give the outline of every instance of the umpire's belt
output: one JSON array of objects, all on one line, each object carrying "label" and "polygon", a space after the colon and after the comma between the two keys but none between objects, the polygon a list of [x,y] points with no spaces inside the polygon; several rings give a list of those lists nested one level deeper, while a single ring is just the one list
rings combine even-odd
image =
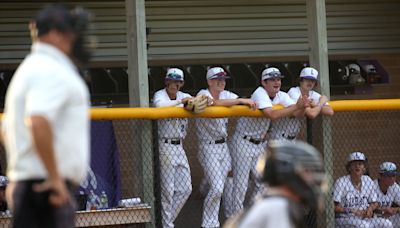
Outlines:
[{"label": "umpire's belt", "polygon": [[180,145],[181,143],[181,139],[163,139],[162,141],[165,143],[176,145]]},{"label": "umpire's belt", "polygon": [[226,139],[225,138],[221,138],[221,139],[209,141],[209,144],[221,144],[226,142]]},{"label": "umpire's belt", "polygon": [[261,139],[253,138],[249,136],[245,136],[247,135],[243,136],[243,139],[247,140],[252,143],[257,145],[263,142],[263,140]]}]

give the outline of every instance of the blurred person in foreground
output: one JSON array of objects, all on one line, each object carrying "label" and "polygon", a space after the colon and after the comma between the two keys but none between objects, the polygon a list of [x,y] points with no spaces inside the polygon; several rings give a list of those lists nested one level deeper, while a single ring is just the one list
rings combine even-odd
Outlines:
[{"label": "blurred person in foreground", "polygon": [[372,179],[367,175],[365,175],[367,168],[367,160],[364,153],[357,151],[350,154],[347,160],[346,167],[348,174],[337,179],[333,188],[333,196],[336,227],[353,227],[355,228],[362,227],[368,228],[373,227],[380,228],[389,227],[387,228],[393,227],[390,220],[383,218],[374,218],[374,210],[379,207],[376,191],[375,192],[376,187]]},{"label": "blurred person in foreground", "polygon": [[270,142],[266,153],[259,161],[257,165],[258,170],[262,173],[262,181],[267,185],[266,190],[254,204],[250,209],[246,210],[234,221],[230,224],[225,224],[226,228],[232,227],[247,228],[290,228],[307,227],[305,220],[305,215],[308,209],[319,211],[323,209],[323,193],[327,191],[323,163],[320,154],[315,148],[308,144],[301,141],[286,141],[280,140]]},{"label": "blurred person in foreground", "polygon": [[90,54],[84,45],[85,35],[89,20],[89,14],[79,7],[69,11],[64,5],[48,5],[40,10],[30,25],[33,44],[30,52],[18,68],[11,82],[6,95],[5,112],[2,131],[8,161],[7,174],[10,182],[7,188],[6,197],[13,214],[13,227],[50,227],[75,227],[74,218],[76,204],[72,196],[75,188],[85,179],[89,164],[89,96],[87,87],[79,74],[78,66],[82,66],[88,62]]},{"label": "blurred person in foreground", "polygon": [[396,164],[392,162],[383,162],[379,168],[379,177],[374,181],[376,185],[377,201],[378,199],[379,207],[375,211],[376,217],[382,217],[387,218],[393,223],[393,227],[400,228],[400,186],[396,182],[396,178],[398,175]]}]

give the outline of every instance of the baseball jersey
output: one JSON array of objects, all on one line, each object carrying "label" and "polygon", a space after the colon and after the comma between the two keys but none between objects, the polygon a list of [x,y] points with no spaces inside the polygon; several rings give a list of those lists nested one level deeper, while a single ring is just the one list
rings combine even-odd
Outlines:
[{"label": "baseball jersey", "polygon": [[[369,176],[365,175],[361,176],[361,191],[355,188],[351,182],[350,175],[345,176],[341,177],[335,182],[333,190],[333,198],[334,202],[340,203],[340,205],[346,208],[364,209],[362,210],[368,209],[369,203],[377,202],[377,195],[375,190],[376,188],[375,184]],[[340,216],[347,216],[348,214],[341,213]]]},{"label": "baseball jersey", "polygon": [[61,176],[78,184],[85,179],[89,164],[90,156],[89,145],[90,141],[89,114],[89,95],[87,87],[79,74],[77,69],[70,59],[65,54],[55,47],[45,43],[38,42],[32,45],[32,52],[24,60],[14,75],[7,92],[5,110],[5,116],[3,120],[5,135],[5,143],[8,161],[7,175],[11,181],[20,181],[32,179],[47,178],[47,172],[33,144],[29,126],[25,124],[29,116],[41,116],[46,118],[52,128],[54,153],[56,164]]},{"label": "baseball jersey", "polygon": [[255,204],[248,212],[240,223],[238,227],[241,228],[249,228],[247,227],[256,228],[292,228],[296,227],[292,224],[289,211],[289,202],[286,198],[280,197],[273,197],[271,196],[260,201]]},{"label": "baseball jersey", "polygon": [[[228,118],[197,118],[196,121],[197,127],[197,131],[196,131],[199,138],[199,139],[208,141],[213,140],[218,140],[222,138],[227,138],[228,135],[227,130]],[[237,94],[224,90],[219,94],[219,99],[236,99],[239,98]],[[198,92],[197,96],[200,95],[206,95],[211,98],[213,98],[209,90],[207,89],[203,89]]]},{"label": "baseball jersey", "polygon": [[[185,138],[188,122],[187,118],[171,118],[165,119],[158,120],[158,130],[159,138],[174,139],[181,139]],[[165,88],[160,90],[155,93],[153,99],[153,103],[155,107],[165,107],[172,106],[183,107],[183,104],[181,103],[181,99],[193,97],[189,94],[178,91],[176,96],[177,96],[176,100],[171,100],[168,95]]]},{"label": "baseball jersey", "polygon": [[397,203],[395,204],[400,205],[400,186],[396,183],[394,183],[391,187],[390,185],[386,193],[386,194],[381,191],[378,183],[378,179],[377,178],[374,182],[376,186],[377,200],[381,207],[391,207],[393,203]]},{"label": "baseball jersey", "polygon": [[[301,94],[301,91],[299,86],[295,87],[293,87],[289,89],[288,94],[292,99],[296,101],[300,98]],[[315,104],[318,104],[319,100],[320,100],[321,96],[318,92],[311,90],[308,95],[311,102]],[[323,105],[329,105],[329,103],[328,102]]]},{"label": "baseball jersey", "polygon": [[[260,118],[240,117],[237,123],[236,131],[243,135],[252,137],[258,139],[263,139],[269,127],[270,123],[270,119],[264,117]],[[262,110],[266,108],[272,108],[276,104],[281,104],[286,107],[295,104],[289,97],[286,93],[279,91],[276,96],[271,100],[267,92],[264,88],[260,86],[252,93],[251,99],[257,104],[259,109]]]}]

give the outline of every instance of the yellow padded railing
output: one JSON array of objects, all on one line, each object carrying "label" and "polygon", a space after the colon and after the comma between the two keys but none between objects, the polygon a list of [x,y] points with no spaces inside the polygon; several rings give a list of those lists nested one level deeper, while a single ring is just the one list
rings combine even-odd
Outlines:
[{"label": "yellow padded railing", "polygon": [[[226,117],[243,116],[260,117],[262,116],[262,112],[258,110],[252,110],[246,106],[239,106],[228,107],[208,107],[202,114],[194,114],[181,108],[177,107],[153,108],[91,108],[91,117],[93,120],[110,119],[151,119],[174,118],[183,118],[206,117]],[[377,99],[375,100],[347,100],[331,101],[329,102],[335,112],[348,111],[361,111],[384,110],[400,110],[400,99]],[[282,108],[282,105],[278,105],[273,108],[278,109]]]}]

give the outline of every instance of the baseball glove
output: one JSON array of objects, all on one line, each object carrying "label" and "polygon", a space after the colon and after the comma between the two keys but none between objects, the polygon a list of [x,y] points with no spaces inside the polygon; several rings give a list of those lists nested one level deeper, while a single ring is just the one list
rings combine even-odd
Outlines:
[{"label": "baseball glove", "polygon": [[189,111],[193,111],[194,109],[194,104],[193,100],[195,99],[191,98],[187,100],[184,104],[184,108]]},{"label": "baseball glove", "polygon": [[199,95],[195,97],[187,101],[187,102],[184,107],[186,110],[191,111],[197,114],[203,112],[208,105],[208,97],[205,95]]},{"label": "baseball glove", "polygon": [[193,100],[194,106],[194,113],[199,113],[203,112],[208,105],[208,96],[206,95],[198,95],[200,96],[196,96]]}]

